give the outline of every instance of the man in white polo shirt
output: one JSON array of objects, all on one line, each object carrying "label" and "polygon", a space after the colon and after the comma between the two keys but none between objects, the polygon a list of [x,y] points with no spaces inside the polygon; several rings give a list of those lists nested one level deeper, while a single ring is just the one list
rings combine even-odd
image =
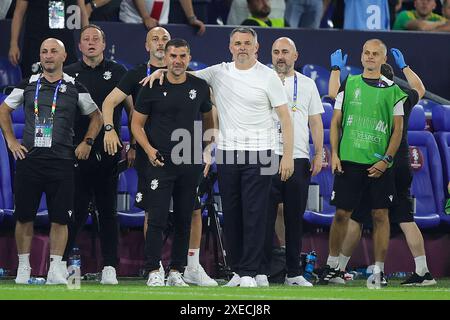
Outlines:
[{"label": "man in white polo shirt", "polygon": [[[265,233],[267,226],[267,202],[271,186],[271,176],[277,172],[281,173],[281,180],[286,181],[294,173],[293,148],[293,130],[287,104],[287,98],[281,80],[274,71],[256,60],[256,54],[258,50],[257,34],[252,28],[240,27],[231,31],[229,48],[233,58],[233,62],[218,64],[196,72],[193,74],[203,79],[211,86],[214,94],[219,120],[219,136],[216,157],[219,186],[222,201],[224,217],[224,233],[228,260],[234,275],[225,286],[257,287],[255,279],[263,258]],[[273,154],[275,143],[274,124],[271,117],[274,108],[280,120],[283,142],[283,156],[280,162]],[[148,79],[151,83],[162,75],[162,71],[158,70]]]},{"label": "man in white polo shirt", "polygon": [[[269,201],[268,214],[268,220],[265,245],[265,258],[260,271],[261,275],[256,276],[257,282],[267,281],[267,274],[269,274],[273,243],[274,230],[278,204],[283,202],[284,214],[284,222],[286,233],[286,260],[287,274],[284,284],[294,286],[311,286],[313,285],[303,278],[300,266],[300,258],[302,235],[302,217],[306,207],[310,177],[318,174],[322,167],[323,129],[321,114],[324,110],[315,82],[311,79],[295,71],[294,66],[298,58],[298,54],[295,44],[290,38],[283,37],[276,40],[272,47],[272,62],[275,70],[284,83],[284,89],[288,98],[289,111],[293,122],[294,132],[294,175],[288,180],[283,182],[278,173],[272,177],[272,187]],[[311,130],[311,134],[314,145],[314,156],[310,165],[309,144],[309,134],[308,123]],[[283,141],[278,133],[275,151],[277,155],[283,155]],[[279,121],[277,115],[273,114],[275,123],[278,127]]]},{"label": "man in white polo shirt", "polygon": [[[234,276],[226,286],[257,287],[255,277],[262,261],[265,233],[267,222],[267,200],[270,193],[271,175],[277,172],[281,172],[281,178],[284,182],[292,175],[294,168],[292,152],[293,148],[292,126],[287,105],[287,98],[281,81],[275,72],[256,60],[256,53],[258,49],[257,35],[252,28],[241,27],[232,30],[229,48],[233,58],[233,62],[219,64],[196,72],[195,75],[207,81],[214,93],[219,117],[220,129],[216,157],[220,192],[224,211],[224,231],[228,257]],[[274,166],[272,153],[274,146],[274,135],[272,114],[274,108],[280,119],[283,138],[285,143],[280,165],[270,172],[268,166]]]}]

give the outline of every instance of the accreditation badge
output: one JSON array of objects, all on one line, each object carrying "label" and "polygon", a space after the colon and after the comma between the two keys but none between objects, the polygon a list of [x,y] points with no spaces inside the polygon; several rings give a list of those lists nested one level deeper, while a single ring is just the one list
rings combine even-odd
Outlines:
[{"label": "accreditation badge", "polygon": [[35,126],[34,143],[34,147],[37,147],[50,148],[52,144],[52,140],[53,122],[51,118],[47,119],[41,119],[37,116],[35,119]]},{"label": "accreditation badge", "polygon": [[48,10],[49,8],[49,28],[52,29],[64,29],[65,27],[65,18],[64,1],[49,1]]}]

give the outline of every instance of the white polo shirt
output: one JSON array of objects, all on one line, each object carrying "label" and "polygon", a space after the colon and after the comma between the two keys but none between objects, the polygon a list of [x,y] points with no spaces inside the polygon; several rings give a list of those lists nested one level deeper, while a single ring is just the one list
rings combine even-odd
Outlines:
[{"label": "white polo shirt", "polygon": [[275,146],[275,130],[272,118],[272,109],[287,103],[287,98],[281,81],[275,71],[257,61],[249,70],[240,70],[236,68],[234,62],[224,63],[226,62],[195,72],[195,75],[205,80],[211,86],[213,91],[219,118],[219,129],[218,148],[224,150],[244,150],[248,151],[273,150]]},{"label": "white polo shirt", "polygon": [[[299,73],[295,72],[297,76],[297,102],[294,112],[294,76],[285,78],[284,83],[284,89],[288,98],[288,104],[294,130],[294,144],[293,155],[294,159],[299,158],[310,158],[309,153],[309,129],[308,124],[309,116],[324,113],[324,110],[318,90],[314,80]],[[283,155],[283,147],[281,135],[277,131],[276,138],[276,144],[275,153],[279,155]],[[279,120],[277,114],[273,111],[273,117],[276,127],[280,126]]]},{"label": "white polo shirt", "polygon": [[[167,24],[168,22],[170,6],[170,0],[144,0],[145,6],[147,11],[152,18],[158,20],[159,24]],[[143,23],[142,19],[137,9],[134,4],[133,0],[122,0],[120,7],[119,17],[120,21],[127,23]]]}]

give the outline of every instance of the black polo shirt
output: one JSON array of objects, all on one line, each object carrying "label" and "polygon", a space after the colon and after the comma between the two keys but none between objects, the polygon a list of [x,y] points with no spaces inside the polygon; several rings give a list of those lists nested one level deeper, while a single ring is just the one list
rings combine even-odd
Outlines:
[{"label": "black polo shirt", "polygon": [[[63,75],[63,79],[58,91],[56,103],[56,107],[53,124],[52,145],[50,148],[46,148],[34,147],[35,120],[34,109],[34,101],[37,82],[41,75],[40,73],[22,81],[11,93],[4,101],[10,108],[17,109],[22,103],[24,107],[25,119],[22,144],[29,150],[27,157],[32,158],[57,159],[74,159],[74,147],[73,140],[74,132],[73,128],[77,110],[82,114],[87,115],[97,110],[97,106],[89,94],[86,88],[72,77],[66,74]],[[54,94],[59,80],[51,83],[42,76],[38,99],[39,113],[39,117],[49,118],[51,114],[51,108]]]},{"label": "black polo shirt", "polygon": [[[101,110],[103,102],[107,95],[116,87],[120,80],[126,73],[126,69],[120,64],[108,59],[105,59],[94,68],[93,68],[88,65],[82,60],[65,67],[64,71],[68,74],[74,77],[85,86],[91,94],[92,98]],[[82,141],[89,126],[89,117],[80,115],[77,118],[75,126],[75,137],[74,142],[77,146]],[[121,118],[123,104],[121,104],[114,109],[113,122],[115,129],[120,138]],[[96,139],[94,147],[98,150],[103,150],[103,144],[104,130],[102,129]]]},{"label": "black polo shirt", "polygon": [[191,139],[191,152],[193,152],[196,144],[193,140],[194,136],[194,122],[198,119],[199,113],[206,113],[210,111],[212,107],[209,88],[208,84],[203,80],[187,73],[187,78],[185,82],[178,84],[172,84],[166,79],[161,86],[158,82],[154,83],[153,88],[145,87],[141,90],[135,105],[136,111],[149,116],[148,120],[151,124],[145,127],[146,134],[151,145],[161,153],[165,159],[169,159],[173,148],[181,141],[172,141],[171,137],[173,132],[180,129],[189,131]]}]

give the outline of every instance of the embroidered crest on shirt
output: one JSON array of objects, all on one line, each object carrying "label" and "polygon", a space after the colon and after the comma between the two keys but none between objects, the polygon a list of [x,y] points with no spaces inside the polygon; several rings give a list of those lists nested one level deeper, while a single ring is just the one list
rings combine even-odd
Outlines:
[{"label": "embroidered crest on shirt", "polygon": [[142,193],[140,192],[139,191],[136,195],[136,199],[135,199],[137,203],[141,202],[143,197]]},{"label": "embroidered crest on shirt", "polygon": [[64,93],[67,91],[67,85],[65,84],[61,84],[59,90],[59,92]]},{"label": "embroidered crest on shirt", "polygon": [[196,93],[197,93],[195,89],[193,89],[189,91],[189,97],[192,101],[193,100],[196,98]]},{"label": "embroidered crest on shirt", "polygon": [[103,78],[106,80],[110,80],[112,76],[112,72],[110,71],[105,71],[103,75]]},{"label": "embroidered crest on shirt", "polygon": [[158,179],[153,179],[151,182],[151,188],[152,190],[156,190],[158,187],[159,183]]}]

